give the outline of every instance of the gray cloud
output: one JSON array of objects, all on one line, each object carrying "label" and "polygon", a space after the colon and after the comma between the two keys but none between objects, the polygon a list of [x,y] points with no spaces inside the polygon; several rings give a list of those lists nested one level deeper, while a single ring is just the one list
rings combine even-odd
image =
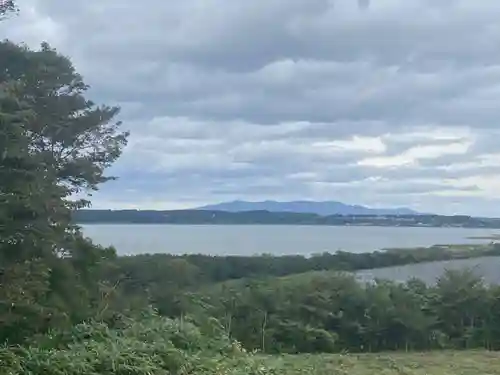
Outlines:
[{"label": "gray cloud", "polygon": [[103,1],[25,0],[20,3],[22,14],[0,24],[0,35],[35,46],[45,39],[69,56],[92,86],[91,97],[106,103],[122,105],[124,125],[133,132],[127,152],[111,171],[122,178],[105,186],[95,197],[96,206],[180,207],[228,199],[334,199],[370,205],[407,205],[426,211],[486,213],[493,214],[500,185],[500,151],[497,146],[500,111],[500,27],[500,2],[492,0],[473,1],[467,0],[284,0],[229,2],[220,0],[144,1]]}]

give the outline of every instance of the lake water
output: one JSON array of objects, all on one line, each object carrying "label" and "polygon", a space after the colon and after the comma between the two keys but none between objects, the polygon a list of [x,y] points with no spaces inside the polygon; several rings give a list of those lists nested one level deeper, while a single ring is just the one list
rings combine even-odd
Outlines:
[{"label": "lake water", "polygon": [[439,276],[441,276],[446,269],[462,269],[466,268],[471,270],[476,275],[483,278],[486,283],[495,284],[500,284],[500,257],[483,257],[481,258],[436,262],[417,264],[360,271],[356,272],[357,277],[363,281],[371,281],[376,278],[383,279],[387,279],[398,282],[403,282],[413,278],[418,278],[428,283],[434,283]]},{"label": "lake water", "polygon": [[82,225],[85,234],[97,243],[104,245],[114,245],[120,255],[128,255],[146,253],[158,253],[187,254],[198,253],[214,255],[253,255],[265,253],[276,255],[298,254],[303,255],[341,250],[358,253],[378,250],[393,247],[431,246],[437,244],[456,244],[490,242],[486,240],[473,240],[467,237],[487,236],[498,234],[499,230],[454,228],[390,227],[302,226],[253,225],[228,225],[224,226],[210,225],[107,225]]}]

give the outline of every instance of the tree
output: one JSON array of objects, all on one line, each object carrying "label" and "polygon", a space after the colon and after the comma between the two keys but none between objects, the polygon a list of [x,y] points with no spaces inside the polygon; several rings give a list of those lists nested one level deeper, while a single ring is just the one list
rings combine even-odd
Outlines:
[{"label": "tree", "polygon": [[486,323],[487,311],[489,310],[488,303],[488,292],[483,280],[479,277],[471,269],[459,270],[447,270],[438,280],[436,285],[437,295],[439,296],[435,302],[435,312],[438,317],[440,326],[443,332],[447,334],[454,346],[462,349],[469,348],[473,340],[479,340],[481,343],[483,338],[479,338],[475,336]]},{"label": "tree", "polygon": [[[0,48],[0,322],[9,321],[13,327],[27,320],[22,308],[32,304],[29,296],[36,295],[37,311],[44,314],[43,324],[30,327],[35,332],[50,327],[55,315],[69,321],[86,317],[84,312],[94,305],[98,284],[91,274],[97,264],[110,255],[83,238],[78,228],[71,223],[72,211],[89,204],[87,200],[74,198],[79,194],[92,192],[102,183],[113,177],[104,176],[104,170],[117,159],[126,143],[128,133],[119,131],[120,123],[111,121],[118,113],[117,107],[97,106],[83,96],[88,88],[69,60],[44,43],[38,52],[9,42],[1,42]],[[31,283],[19,284],[19,275],[34,275]],[[4,336],[10,329],[4,322],[2,326]],[[18,305],[8,304],[12,300],[18,301]]]},{"label": "tree", "polygon": [[99,184],[111,178],[104,176],[104,169],[118,158],[129,133],[119,132],[120,122],[111,122],[119,111],[119,107],[97,106],[83,96],[88,88],[67,58],[59,54],[46,43],[42,44],[41,51],[35,51],[7,42],[0,44],[0,81],[15,81],[19,83],[21,100],[25,102],[36,115],[24,124],[25,135],[29,137],[32,150],[44,157],[56,174],[58,184],[67,187],[67,196],[80,192],[84,189],[96,189]]},{"label": "tree", "polygon": [[2,19],[7,13],[15,11],[17,9],[13,0],[0,0],[0,19]]}]

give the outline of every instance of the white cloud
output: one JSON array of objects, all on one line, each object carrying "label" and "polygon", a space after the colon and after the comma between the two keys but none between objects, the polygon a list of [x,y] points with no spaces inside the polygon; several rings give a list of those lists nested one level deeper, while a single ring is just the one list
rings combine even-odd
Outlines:
[{"label": "white cloud", "polygon": [[382,153],[386,151],[386,145],[382,141],[380,137],[366,137],[354,136],[350,139],[344,140],[329,141],[325,141],[315,142],[311,145],[314,149],[335,152],[350,152],[373,153]]},{"label": "white cloud", "polygon": [[436,167],[438,170],[451,171],[473,171],[479,168],[490,167],[500,167],[500,154],[496,153],[497,154],[489,154],[479,155],[473,158],[473,161],[438,166]]},{"label": "white cloud", "polygon": [[443,128],[438,125],[428,125],[418,129],[403,133],[390,133],[386,134],[382,137],[383,139],[391,142],[406,143],[410,143],[432,141],[458,141],[472,138],[471,129],[467,127],[457,127]]},{"label": "white cloud", "polygon": [[363,159],[357,162],[358,165],[363,166],[370,166],[379,168],[396,167],[418,164],[418,161],[424,159],[437,159],[446,155],[465,155],[471,146],[471,142],[460,143],[456,142],[443,145],[418,145],[410,148],[401,154],[393,156],[385,156]]}]

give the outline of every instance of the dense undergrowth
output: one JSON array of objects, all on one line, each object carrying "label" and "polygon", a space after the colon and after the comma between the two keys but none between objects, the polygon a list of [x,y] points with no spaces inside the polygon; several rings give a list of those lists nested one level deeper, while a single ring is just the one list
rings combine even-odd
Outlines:
[{"label": "dense undergrowth", "polygon": [[500,374],[499,358],[495,352],[473,351],[462,352],[444,351],[425,353],[364,354],[358,355],[344,353],[336,355],[280,355],[266,356],[256,353],[249,353],[237,343],[230,340],[216,321],[208,320],[202,323],[186,319],[168,319],[149,312],[134,320],[125,319],[115,322],[115,326],[111,327],[101,322],[82,323],[69,330],[58,330],[36,337],[23,347],[0,348],[0,375],[7,375],[296,375],[370,375],[374,374],[397,375],[453,375]]},{"label": "dense undergrowth", "polygon": [[265,367],[236,343],[231,341],[220,328],[216,321],[208,320],[201,324],[196,324],[190,320],[171,319],[160,317],[154,314],[148,314],[134,320],[122,319],[111,328],[102,322],[81,323],[65,331],[55,330],[32,339],[23,347],[5,347],[0,350],[0,374],[11,375],[184,375],[190,374],[209,375],[254,375],[267,374]]}]

